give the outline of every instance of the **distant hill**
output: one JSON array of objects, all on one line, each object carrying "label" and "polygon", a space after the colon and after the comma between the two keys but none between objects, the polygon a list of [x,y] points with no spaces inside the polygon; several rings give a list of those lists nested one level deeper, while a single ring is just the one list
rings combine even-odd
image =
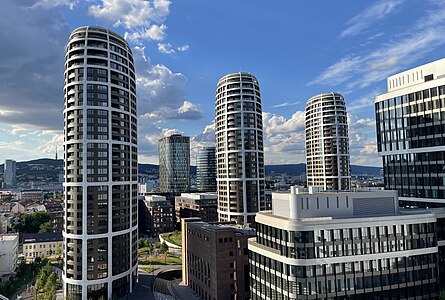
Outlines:
[{"label": "distant hill", "polygon": [[[265,170],[266,176],[271,174],[273,171],[277,174],[281,174],[285,173],[289,175],[298,175],[302,173],[306,172],[306,164],[301,163],[299,164],[273,165],[266,165]],[[351,165],[351,173],[354,175],[368,175],[377,176],[381,174],[381,167],[366,166],[356,165]]]},{"label": "distant hill", "polygon": [[[17,177],[21,180],[57,180],[58,176],[62,171],[63,165],[63,159],[56,160],[54,159],[43,158],[29,161],[17,162]],[[265,165],[265,171],[266,175],[270,175],[273,172],[277,174],[281,174],[285,173],[289,175],[294,176],[306,172],[306,166],[303,162],[299,164],[273,165]],[[381,174],[381,167],[364,166],[356,165],[351,165],[351,170],[353,175],[368,175],[377,176]],[[152,164],[139,164],[138,169],[140,174],[153,175],[157,175],[159,171],[159,166]],[[196,176],[196,166],[191,166],[191,174]],[[0,173],[3,173],[3,163],[0,166]]]}]

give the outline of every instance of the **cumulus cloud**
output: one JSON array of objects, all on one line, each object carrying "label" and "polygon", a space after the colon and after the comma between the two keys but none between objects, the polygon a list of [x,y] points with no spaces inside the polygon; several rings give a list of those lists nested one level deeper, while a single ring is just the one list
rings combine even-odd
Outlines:
[{"label": "cumulus cloud", "polygon": [[397,7],[401,5],[405,1],[401,0],[384,0],[376,3],[367,8],[359,14],[351,19],[347,22],[348,28],[341,33],[341,37],[351,36],[359,34],[372,25],[380,21],[394,12]]},{"label": "cumulus cloud", "polygon": [[145,54],[144,48],[136,47],[134,53],[137,73],[138,111],[146,121],[155,122],[165,120],[176,119],[195,120],[203,117],[201,108],[196,104],[187,99],[187,94],[186,90],[187,78],[181,73],[175,73],[165,66],[159,64],[153,65],[150,60]]},{"label": "cumulus cloud", "polygon": [[158,43],[158,51],[165,54],[170,54],[175,53],[175,51],[170,43]]},{"label": "cumulus cloud", "polygon": [[289,118],[279,115],[267,112],[263,112],[263,121],[265,161],[269,164],[272,163],[277,163],[281,164],[286,163],[300,163],[305,162],[305,113],[302,111],[297,111]]},{"label": "cumulus cloud", "polygon": [[58,132],[58,133],[53,135],[51,139],[45,142],[40,144],[37,148],[37,151],[47,156],[48,155],[54,155],[58,149],[59,151],[63,150],[63,141],[64,137],[62,132]]},{"label": "cumulus cloud", "polygon": [[126,31],[124,35],[125,39],[132,41],[138,41],[143,39],[147,40],[151,40],[158,41],[163,40],[166,36],[166,34],[167,26],[163,24],[159,25],[154,24],[149,27],[150,28],[145,29],[141,29],[137,31],[132,32],[132,33],[127,32]]},{"label": "cumulus cloud", "polygon": [[152,1],[140,0],[102,0],[102,3],[98,5],[93,5],[89,7],[89,13],[93,16],[106,22],[114,24],[114,26],[123,26],[128,29],[131,29],[143,27],[148,27],[154,23],[162,23],[169,14],[169,6],[171,2],[167,0],[156,0]]},{"label": "cumulus cloud", "polygon": [[308,85],[319,85],[336,86],[344,83],[348,89],[359,88],[364,88],[375,82],[383,80],[387,77],[397,72],[407,68],[416,61],[435,49],[444,45],[443,32],[445,29],[445,2],[434,2],[435,7],[423,15],[422,19],[414,23],[412,27],[394,37],[394,38],[381,44],[378,48],[356,54],[350,54],[340,59],[329,67],[313,80],[308,83]]}]

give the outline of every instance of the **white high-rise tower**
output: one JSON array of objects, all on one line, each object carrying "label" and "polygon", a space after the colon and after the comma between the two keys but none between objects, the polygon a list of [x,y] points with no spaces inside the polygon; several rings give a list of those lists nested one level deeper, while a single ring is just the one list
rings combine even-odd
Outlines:
[{"label": "white high-rise tower", "polygon": [[314,96],[309,99],[306,106],[305,117],[306,138],[307,184],[309,186],[320,187],[325,190],[350,190],[350,165],[349,142],[347,116],[345,101],[341,94],[332,92]]},{"label": "white high-rise tower", "polygon": [[256,212],[266,207],[264,189],[265,188],[262,113],[260,89],[257,79],[251,74],[242,72],[225,75],[219,80],[216,93],[216,113],[215,122],[217,169],[218,210],[219,220],[224,221],[234,221],[240,224],[252,223]]},{"label": "white high-rise tower", "polygon": [[136,93],[134,62],[130,46],[121,36],[105,28],[89,26],[75,29],[70,36],[66,49],[64,80],[64,185],[65,207],[63,284],[65,297],[71,299],[116,299],[132,293],[137,277],[137,241],[138,237],[137,206],[137,132]]}]

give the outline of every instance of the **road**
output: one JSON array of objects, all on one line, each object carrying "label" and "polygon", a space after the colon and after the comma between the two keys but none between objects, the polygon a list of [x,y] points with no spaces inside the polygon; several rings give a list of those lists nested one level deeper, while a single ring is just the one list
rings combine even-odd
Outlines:
[{"label": "road", "polygon": [[129,299],[136,300],[140,299],[149,300],[155,300],[154,295],[152,289],[153,281],[157,274],[164,271],[173,269],[177,269],[181,267],[181,265],[152,265],[150,266],[158,269],[153,272],[148,273],[140,269],[138,271],[138,282],[134,290]]}]

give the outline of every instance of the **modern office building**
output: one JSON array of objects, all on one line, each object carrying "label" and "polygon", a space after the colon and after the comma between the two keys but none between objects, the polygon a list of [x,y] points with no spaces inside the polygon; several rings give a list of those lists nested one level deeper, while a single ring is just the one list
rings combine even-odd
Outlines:
[{"label": "modern office building", "polygon": [[320,187],[325,190],[349,190],[351,177],[350,174],[350,165],[349,142],[347,116],[345,101],[341,94],[332,92],[317,95],[310,98],[307,103],[305,111],[306,160],[307,176],[307,186],[313,186]]},{"label": "modern office building", "polygon": [[15,186],[16,184],[16,161],[7,159],[4,164],[4,171],[3,176],[6,189],[7,188],[11,188]]},{"label": "modern office building", "polygon": [[209,300],[218,299],[236,299],[245,300],[250,299],[249,294],[249,264],[247,243],[248,239],[255,236],[255,231],[251,228],[244,227],[237,225],[225,223],[208,223],[204,222],[198,218],[188,218],[181,220],[182,234],[182,284],[187,285],[203,299]]},{"label": "modern office building", "polygon": [[189,218],[196,217],[200,218],[204,222],[214,222],[218,221],[217,206],[217,193],[181,193],[181,195],[175,197],[175,202],[176,222],[180,223],[182,218]]},{"label": "modern office building", "polygon": [[438,295],[438,244],[436,232],[436,214],[425,210],[399,210],[397,191],[316,193],[312,194],[299,194],[298,189],[291,187],[291,193],[273,193],[272,211],[258,213],[256,217],[256,237],[249,239],[251,299],[435,299]]},{"label": "modern office building", "polygon": [[168,192],[176,194],[183,192],[188,192],[190,189],[190,138],[179,134],[175,134],[159,140],[159,183],[161,192]]},{"label": "modern office building", "polygon": [[216,147],[206,147],[202,149],[199,149],[196,158],[196,185],[198,192],[216,192],[217,188],[216,179]]},{"label": "modern office building", "polygon": [[123,37],[105,28],[93,26],[76,28],[70,36],[66,48],[64,79],[64,170],[65,224],[63,233],[65,246],[64,253],[63,284],[65,297],[72,299],[113,299],[125,296],[132,292],[137,279],[137,240],[138,236],[137,203],[137,182],[138,178],[137,161],[137,132],[136,89],[134,63],[131,48]]},{"label": "modern office building", "polygon": [[375,102],[377,129],[377,140],[378,154],[382,157],[385,183],[385,188],[398,190],[402,206],[435,207],[445,207],[445,68],[445,58],[400,73],[387,78],[387,93],[377,96]]},{"label": "modern office building", "polygon": [[173,206],[169,200],[167,200],[165,196],[155,195],[148,195],[144,196],[144,200],[145,208],[147,212],[146,225],[147,234],[153,238],[157,238],[161,233],[170,232],[174,231],[175,227],[174,218],[174,210]]},{"label": "modern office building", "polygon": [[234,221],[238,224],[245,224],[253,222],[255,213],[266,208],[266,203],[264,192],[265,187],[262,113],[261,96],[258,82],[254,75],[243,72],[224,75],[218,82],[216,93],[216,110],[215,123],[217,167],[218,213],[220,221]]}]

